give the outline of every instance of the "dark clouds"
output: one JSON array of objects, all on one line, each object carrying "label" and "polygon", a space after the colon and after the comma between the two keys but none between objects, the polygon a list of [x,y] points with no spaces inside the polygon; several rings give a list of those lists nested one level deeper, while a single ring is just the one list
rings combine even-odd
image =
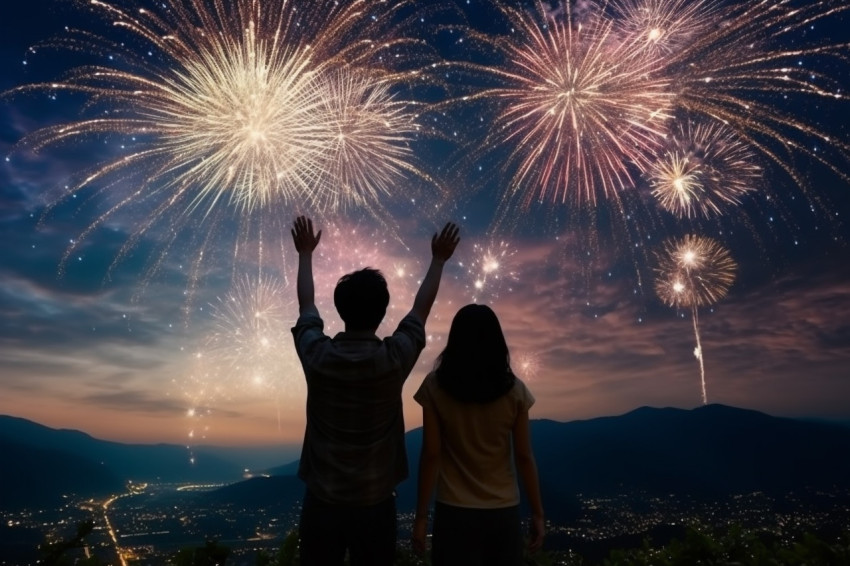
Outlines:
[{"label": "dark clouds", "polygon": [[172,417],[185,411],[185,405],[177,400],[153,395],[148,391],[131,390],[106,393],[93,394],[82,397],[80,401],[96,407],[102,407],[114,409],[121,411],[141,412],[149,414],[162,413]]}]

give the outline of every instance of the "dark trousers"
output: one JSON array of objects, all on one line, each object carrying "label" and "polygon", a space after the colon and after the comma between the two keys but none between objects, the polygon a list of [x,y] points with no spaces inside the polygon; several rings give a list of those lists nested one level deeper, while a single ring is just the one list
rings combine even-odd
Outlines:
[{"label": "dark trousers", "polygon": [[461,508],[436,502],[435,506],[432,543],[432,562],[434,566],[517,566],[522,564],[522,536],[519,506],[497,509],[483,509]]},{"label": "dark trousers", "polygon": [[300,544],[300,563],[304,566],[342,566],[347,549],[351,566],[392,566],[395,559],[397,532],[397,516],[394,496],[374,505],[360,507],[333,504],[322,501],[307,491],[303,502],[299,528]]}]

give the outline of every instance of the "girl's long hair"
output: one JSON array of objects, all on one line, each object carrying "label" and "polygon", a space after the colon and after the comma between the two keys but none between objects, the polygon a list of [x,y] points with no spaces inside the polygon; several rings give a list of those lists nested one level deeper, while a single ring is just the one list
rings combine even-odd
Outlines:
[{"label": "girl's long hair", "polygon": [[439,386],[456,399],[465,402],[483,403],[495,400],[509,391],[513,386],[516,379],[511,369],[508,347],[499,321],[492,309],[485,305],[470,304],[461,308],[453,319],[446,346],[435,363],[436,378]]}]

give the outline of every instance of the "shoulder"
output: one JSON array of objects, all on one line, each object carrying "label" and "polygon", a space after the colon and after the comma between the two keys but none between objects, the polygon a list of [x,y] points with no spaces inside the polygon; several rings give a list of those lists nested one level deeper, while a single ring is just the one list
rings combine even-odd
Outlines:
[{"label": "shoulder", "polygon": [[520,404],[527,410],[535,403],[536,399],[523,381],[518,376],[515,380],[514,385],[510,392],[510,393],[514,398]]},{"label": "shoulder", "polygon": [[414,400],[421,405],[426,406],[430,405],[433,401],[434,395],[439,386],[436,379],[436,373],[433,371],[426,376],[414,395]]},{"label": "shoulder", "polygon": [[314,305],[304,309],[299,316],[294,327],[291,329],[297,348],[305,347],[309,343],[325,338],[328,338],[323,333],[324,323],[317,309]]},{"label": "shoulder", "polygon": [[309,326],[317,326],[323,327],[323,321],[319,313],[318,309],[314,304],[303,309],[300,313],[293,331],[300,327]]},{"label": "shoulder", "polygon": [[419,316],[411,311],[401,320],[391,338],[396,338],[399,334],[411,337],[418,342],[421,341],[424,347],[425,335],[425,330],[424,323]]},{"label": "shoulder", "polygon": [[424,325],[422,321],[418,316],[411,312],[401,320],[392,335],[384,339],[385,345],[393,352],[415,362],[415,360],[424,348],[426,344],[426,337]]}]

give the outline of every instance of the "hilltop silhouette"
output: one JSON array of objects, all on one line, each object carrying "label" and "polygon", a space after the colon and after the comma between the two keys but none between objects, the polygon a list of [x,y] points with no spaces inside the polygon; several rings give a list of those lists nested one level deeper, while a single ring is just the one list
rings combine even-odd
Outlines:
[{"label": "hilltop silhouette", "polygon": [[[569,422],[533,420],[532,434],[548,516],[553,520],[571,520],[579,510],[576,495],[622,494],[631,491],[662,495],[679,494],[697,498],[715,498],[756,491],[779,494],[806,490],[837,491],[850,489],[850,426],[775,417],[755,411],[720,405],[709,405],[691,410],[643,407],[622,415]],[[209,495],[225,502],[271,501],[279,499],[289,506],[303,495],[303,484],[296,478],[297,460],[266,471],[274,477],[240,481],[242,469],[235,463],[211,456],[201,457],[191,465],[185,447],[173,445],[130,445],[98,440],[78,431],[52,429],[23,419],[0,416],[0,448],[6,461],[15,464],[0,466],[0,499],[4,507],[42,502],[69,492],[80,494],[120,491],[126,481],[225,481],[234,484]],[[415,501],[415,477],[410,478],[398,487],[398,507],[401,512],[412,509]],[[406,433],[410,469],[416,473],[421,442],[421,428]]]},{"label": "hilltop silhouette", "polygon": [[0,415],[0,450],[4,463],[0,468],[0,505],[4,508],[50,504],[61,500],[61,496],[66,494],[93,495],[122,492],[127,481],[189,482],[194,481],[238,481],[243,470],[235,463],[226,461],[214,456],[197,455],[193,464],[185,446],[162,444],[127,444],[98,440],[80,431],[50,428],[22,418]]},{"label": "hilltop silhouette", "polygon": [[[685,495],[692,498],[712,499],[757,491],[776,494],[809,490],[850,490],[850,428],[842,425],[775,417],[755,411],[714,404],[691,410],[641,407],[623,415],[568,422],[532,420],[532,435],[548,517],[556,521],[571,521],[580,511],[577,494],[602,496],[635,492],[662,495]],[[398,507],[401,512],[411,510],[415,503],[416,477],[411,477],[398,487]],[[407,432],[406,441],[411,470],[417,470],[422,436],[420,428]],[[267,482],[269,498],[274,493],[289,500],[300,497],[303,487],[296,482],[283,485]],[[237,499],[243,495],[255,498],[265,488],[262,481],[228,490],[228,496]],[[270,475],[293,476],[297,473],[297,461],[267,471]]]}]

